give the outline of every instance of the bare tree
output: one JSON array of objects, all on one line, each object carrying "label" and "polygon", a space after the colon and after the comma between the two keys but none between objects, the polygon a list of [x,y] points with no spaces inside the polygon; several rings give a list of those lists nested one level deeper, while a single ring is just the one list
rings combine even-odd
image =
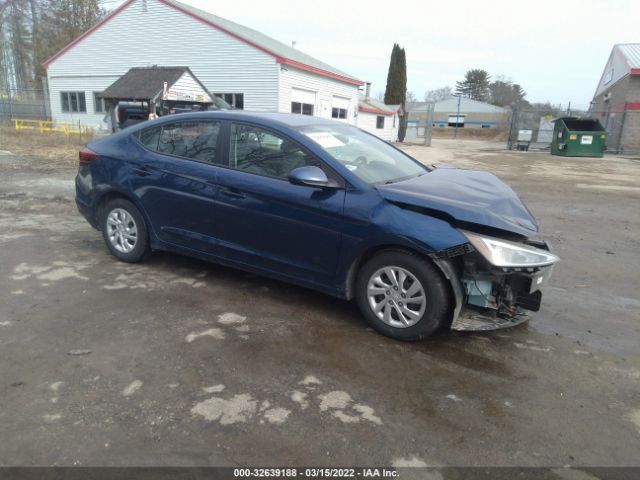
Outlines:
[{"label": "bare tree", "polygon": [[445,100],[453,96],[452,88],[448,86],[444,86],[436,89],[429,90],[425,92],[425,102],[437,102]]}]

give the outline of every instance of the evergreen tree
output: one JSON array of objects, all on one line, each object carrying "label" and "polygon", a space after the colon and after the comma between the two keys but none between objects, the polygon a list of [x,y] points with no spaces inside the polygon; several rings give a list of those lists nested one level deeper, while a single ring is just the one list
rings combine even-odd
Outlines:
[{"label": "evergreen tree", "polygon": [[479,101],[487,101],[489,97],[490,74],[486,71],[481,69],[474,69],[466,71],[465,78],[463,81],[458,81],[456,85],[456,93],[463,96]]},{"label": "evergreen tree", "polygon": [[527,102],[525,99],[526,93],[519,84],[515,84],[510,80],[502,76],[498,76],[489,86],[490,97],[489,100],[492,104],[504,107],[515,105],[521,105]]},{"label": "evergreen tree", "polygon": [[394,44],[391,55],[387,79],[387,83],[384,98],[384,103],[390,105],[404,104],[406,101],[406,86],[407,82],[406,65],[406,58],[405,51],[398,44]]},{"label": "evergreen tree", "polygon": [[[390,105],[401,105],[403,111],[405,111],[406,102],[407,86],[406,54],[404,49],[397,44],[394,44],[391,55],[387,79],[387,83],[384,98],[384,103]],[[405,114],[400,120],[398,135],[398,140],[403,142],[406,132],[408,116]]]},{"label": "evergreen tree", "polygon": [[397,85],[398,62],[398,58],[399,44],[394,43],[391,54],[384,97],[384,104],[391,104],[391,98],[396,95],[395,89]]}]

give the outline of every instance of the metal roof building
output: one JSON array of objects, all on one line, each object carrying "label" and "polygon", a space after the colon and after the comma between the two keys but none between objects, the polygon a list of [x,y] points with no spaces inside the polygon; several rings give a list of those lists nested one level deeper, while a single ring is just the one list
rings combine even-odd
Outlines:
[{"label": "metal roof building", "polygon": [[590,114],[600,120],[608,132],[607,141],[607,148],[611,151],[630,153],[640,153],[640,42],[632,44],[618,44],[613,47],[597,86],[590,108]]},{"label": "metal roof building", "polygon": [[[502,107],[464,97],[453,97],[434,103],[433,126],[437,128],[445,128],[453,126],[457,123],[459,128],[494,128],[502,125],[509,120],[510,110]],[[407,106],[409,118],[409,124],[416,125],[420,124],[424,125],[427,120],[428,102],[415,102]]]}]

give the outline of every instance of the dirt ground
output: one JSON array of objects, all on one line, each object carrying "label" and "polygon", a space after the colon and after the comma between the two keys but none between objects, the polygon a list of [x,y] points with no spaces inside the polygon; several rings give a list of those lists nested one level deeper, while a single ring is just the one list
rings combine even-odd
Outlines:
[{"label": "dirt ground", "polygon": [[434,140],[434,147],[406,146],[421,161],[494,171],[522,196],[561,258],[543,298],[543,308],[530,323],[510,330],[479,334],[447,333],[420,343],[399,343],[368,330],[354,305],[304,289],[175,255],[159,254],[140,266],[120,263],[110,256],[100,237],[77,213],[73,202],[74,167],[48,159],[0,153],[0,465],[240,465],[551,466],[640,466],[640,323],[638,290],[640,265],[640,161],[607,156],[603,159],[569,159],[538,152],[506,152],[487,142]]}]

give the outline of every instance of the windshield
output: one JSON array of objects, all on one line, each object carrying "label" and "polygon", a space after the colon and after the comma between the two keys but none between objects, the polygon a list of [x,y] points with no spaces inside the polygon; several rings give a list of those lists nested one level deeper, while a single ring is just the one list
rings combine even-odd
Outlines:
[{"label": "windshield", "polygon": [[429,172],[427,168],[391,146],[386,142],[355,127],[347,125],[321,125],[304,127],[299,130],[315,142],[339,162],[365,182],[372,184],[389,183],[420,175]]}]

